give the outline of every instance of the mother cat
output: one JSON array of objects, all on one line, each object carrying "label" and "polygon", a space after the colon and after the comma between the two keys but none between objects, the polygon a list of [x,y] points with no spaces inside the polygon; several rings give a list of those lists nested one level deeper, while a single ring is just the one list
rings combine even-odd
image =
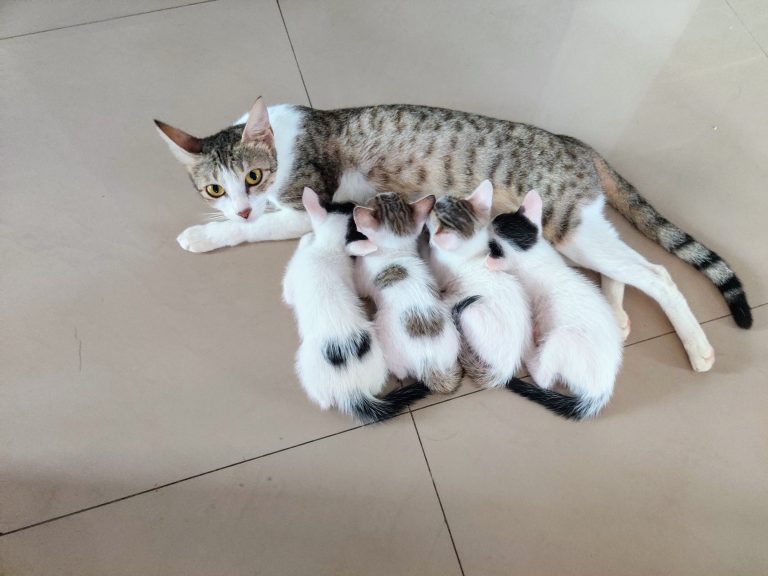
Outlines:
[{"label": "mother cat", "polygon": [[[576,264],[600,272],[605,293],[626,336],[630,322],[622,307],[624,284],[634,285],[657,301],[671,321],[686,350],[693,370],[708,371],[714,363],[714,352],[688,304],[664,267],[653,264],[622,242],[602,212],[606,200],[646,236],[705,274],[722,293],[738,326],[750,328],[752,317],[741,282],[723,259],[663,217],[591,147],[571,137],[553,134],[532,126],[450,110],[410,105],[388,105],[325,111],[291,105],[266,107],[260,98],[241,122],[206,138],[197,138],[157,120],[160,134],[187,169],[198,192],[228,219],[190,227],[177,237],[182,248],[197,253],[247,242],[296,238],[311,230],[309,219],[302,206],[302,190],[310,186],[326,200],[365,202],[378,191],[394,191],[416,196],[470,193],[482,180],[491,179],[495,191],[494,210],[502,213],[518,207],[528,189],[538,189],[543,199],[543,235]],[[456,229],[467,215],[456,211]]]}]

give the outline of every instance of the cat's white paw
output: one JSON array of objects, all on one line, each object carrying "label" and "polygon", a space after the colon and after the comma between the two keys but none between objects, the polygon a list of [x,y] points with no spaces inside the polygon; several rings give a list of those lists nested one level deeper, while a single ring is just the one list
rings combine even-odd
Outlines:
[{"label": "cat's white paw", "polygon": [[631,321],[627,314],[622,309],[620,315],[617,311],[617,318],[619,326],[623,341],[626,341],[631,331]]},{"label": "cat's white paw", "polygon": [[704,372],[708,371],[713,367],[715,360],[715,352],[711,345],[705,341],[705,342],[692,345],[690,347],[686,346],[690,362],[694,371],[699,372]]},{"label": "cat's white paw", "polygon": [[178,244],[185,250],[195,253],[207,252],[215,249],[221,246],[213,242],[205,225],[197,225],[185,229],[177,238]]}]

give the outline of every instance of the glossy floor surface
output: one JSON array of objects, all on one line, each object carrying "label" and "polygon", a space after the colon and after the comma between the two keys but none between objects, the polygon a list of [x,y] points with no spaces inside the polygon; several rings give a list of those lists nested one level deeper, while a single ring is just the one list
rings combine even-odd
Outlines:
[{"label": "glossy floor surface", "polygon": [[[768,3],[761,0],[653,0],[333,1],[269,0],[167,1],[5,0],[0,12],[0,575],[473,575],[756,575],[768,573],[768,199]],[[291,315],[280,302],[280,278],[295,241],[243,246],[201,256],[181,251],[174,238],[186,226],[203,221],[205,208],[152,126],[154,116],[204,136],[237,118],[260,93],[271,103],[290,102],[325,108],[391,102],[423,103],[529,122],[585,140],[602,152],[662,213],[725,257],[744,280],[756,320],[751,332],[737,329],[717,291],[704,277],[642,237],[613,214],[623,237],[650,259],[668,266],[718,354],[709,374],[692,373],[681,345],[655,303],[631,289],[626,300],[633,327],[613,402],[595,422],[569,423],[508,392],[479,391],[467,382],[452,398],[433,398],[385,425],[358,427],[340,414],[320,412],[305,398],[292,372],[297,336]]]}]

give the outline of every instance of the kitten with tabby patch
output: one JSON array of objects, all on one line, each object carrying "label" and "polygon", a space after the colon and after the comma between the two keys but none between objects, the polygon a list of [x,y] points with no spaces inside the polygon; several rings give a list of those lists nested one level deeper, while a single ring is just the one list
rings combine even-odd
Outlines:
[{"label": "kitten with tabby patch", "polygon": [[[525,363],[538,388],[527,386],[517,391],[533,398],[551,410],[567,417],[582,419],[594,417],[610,399],[621,362],[623,349],[622,336],[610,307],[598,290],[586,277],[568,266],[562,258],[541,235],[542,202],[537,192],[529,191],[517,212],[498,215],[492,222],[493,237],[491,241],[488,265],[491,270],[513,271],[525,289],[530,301],[536,330],[536,345],[526,353]],[[576,396],[571,398],[550,389],[558,382],[567,386]]]},{"label": "kitten with tabby patch", "polygon": [[512,275],[490,270],[486,264],[489,238],[488,227],[490,221],[493,190],[490,181],[485,181],[466,199],[445,195],[436,201],[428,223],[430,233],[431,265],[445,294],[446,302],[452,306],[454,320],[462,337],[461,363],[468,376],[482,386],[495,387],[508,386],[520,368],[524,354],[532,345],[532,333],[530,313],[526,296],[522,288]]},{"label": "kitten with tabby patch", "polygon": [[737,324],[746,329],[752,325],[752,316],[742,284],[730,266],[718,255],[665,218],[591,147],[575,138],[554,134],[533,126],[446,109],[408,105],[386,105],[334,110],[320,110],[284,104],[267,108],[260,98],[238,123],[206,138],[198,138],[157,120],[159,134],[188,171],[198,192],[227,220],[189,227],[177,239],[184,250],[204,252],[245,242],[297,238],[310,230],[310,222],[300,200],[305,185],[316,190],[324,201],[354,201],[362,205],[379,191],[394,191],[416,198],[425,194],[443,195],[447,189],[464,198],[485,178],[494,184],[496,214],[518,208],[527,189],[539,189],[543,200],[542,231],[545,238],[576,264],[602,274],[604,291],[620,324],[628,333],[629,323],[622,306],[624,284],[631,284],[656,300],[670,319],[687,352],[693,369],[706,372],[714,364],[714,352],[687,302],[664,267],[651,263],[621,240],[602,212],[607,201],[642,233],[707,276],[721,292]]},{"label": "kitten with tabby patch", "polygon": [[301,340],[296,359],[296,368],[299,379],[308,396],[323,409],[335,407],[363,422],[383,420],[396,415],[413,402],[426,396],[429,391],[421,382],[396,390],[381,398],[377,397],[387,384],[388,374],[382,350],[354,285],[352,260],[345,251],[353,205],[323,204],[313,190],[306,188],[303,195],[303,203],[311,219],[313,232],[303,236],[295,253],[288,265],[283,282],[283,299],[295,312]]},{"label": "kitten with tabby patch", "polygon": [[462,372],[458,362],[459,338],[448,307],[440,298],[429,268],[418,254],[418,241],[429,213],[435,201],[435,196],[427,196],[409,204],[403,196],[396,193],[381,193],[374,197],[366,207],[359,206],[354,209],[354,220],[358,231],[367,237],[367,241],[351,242],[349,252],[359,256],[356,260],[356,279],[360,294],[373,298],[377,307],[374,323],[388,369],[399,380],[412,377],[424,382],[429,389],[436,392],[449,393],[457,388],[461,380]]}]

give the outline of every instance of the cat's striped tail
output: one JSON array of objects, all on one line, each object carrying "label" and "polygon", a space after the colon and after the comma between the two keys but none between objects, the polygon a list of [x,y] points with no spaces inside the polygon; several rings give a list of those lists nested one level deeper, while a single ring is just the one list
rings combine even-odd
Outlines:
[{"label": "cat's striped tail", "polygon": [[559,415],[569,419],[578,420],[589,419],[597,415],[610,399],[611,393],[604,394],[596,397],[584,397],[572,396],[549,390],[514,377],[505,383],[506,388],[538,404]]},{"label": "cat's striped tail", "polygon": [[395,390],[380,398],[364,394],[357,395],[349,404],[346,411],[362,423],[372,423],[387,420],[399,414],[413,403],[427,396],[431,391],[421,382],[415,383]]},{"label": "cat's striped tail", "polygon": [[753,319],[742,283],[728,264],[721,257],[659,214],[657,210],[639,194],[636,188],[619,174],[595,153],[595,163],[608,203],[617,210],[644,235],[707,276],[715,285],[723,296],[737,325],[746,329],[752,327]]}]

